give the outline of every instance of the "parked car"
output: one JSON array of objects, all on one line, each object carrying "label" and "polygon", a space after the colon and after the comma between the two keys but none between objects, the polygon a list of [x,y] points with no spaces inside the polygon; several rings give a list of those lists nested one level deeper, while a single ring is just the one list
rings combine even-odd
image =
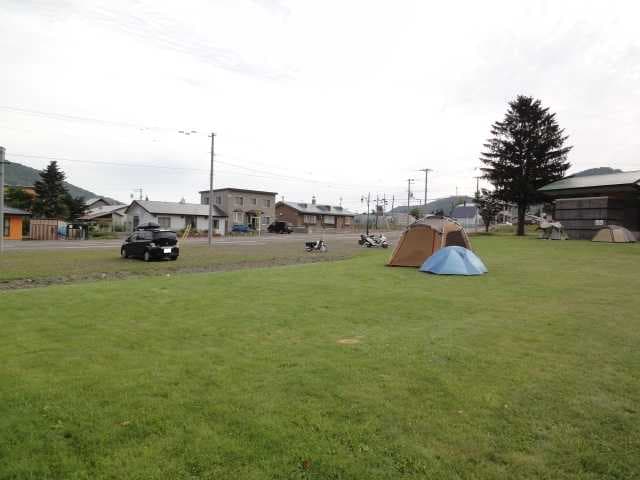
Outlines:
[{"label": "parked car", "polygon": [[231,230],[232,233],[250,233],[254,231],[252,227],[248,225],[244,224],[237,224],[233,226]]},{"label": "parked car", "polygon": [[277,221],[270,224],[267,229],[269,233],[289,234],[293,231],[288,222],[282,221]]},{"label": "parked car", "polygon": [[124,242],[121,248],[121,258],[127,258],[134,257],[141,258],[145,261],[149,261],[152,259],[163,259],[176,260],[179,255],[179,249],[177,236],[175,232],[166,230],[156,229],[135,230]]}]

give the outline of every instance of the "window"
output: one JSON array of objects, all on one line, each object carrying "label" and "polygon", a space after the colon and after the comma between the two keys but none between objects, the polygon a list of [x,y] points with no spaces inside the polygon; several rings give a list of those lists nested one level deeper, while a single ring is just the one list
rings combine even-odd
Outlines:
[{"label": "window", "polygon": [[262,225],[268,225],[272,222],[271,221],[270,217],[266,216],[262,216]]},{"label": "window", "polygon": [[350,217],[344,217],[344,224],[345,226],[349,226],[352,225],[352,218]]},{"label": "window", "polygon": [[266,199],[263,201],[263,205],[266,207],[270,207],[271,205],[271,201],[270,199]]},{"label": "window", "polygon": [[325,215],[323,220],[325,224],[329,224],[331,225],[335,224],[335,216]]},{"label": "window", "polygon": [[243,197],[239,196],[238,197],[234,197],[234,204],[238,206],[242,206],[244,205],[244,201]]},{"label": "window", "polygon": [[171,228],[171,217],[166,216],[160,217],[159,215],[158,220],[159,227],[165,229]]},{"label": "window", "polygon": [[220,196],[216,196],[215,199],[215,203],[218,204],[222,204],[222,197]]},{"label": "window", "polygon": [[304,215],[304,223],[309,224],[315,224],[316,222],[316,216],[314,215]]},{"label": "window", "polygon": [[4,237],[8,237],[10,234],[10,222],[8,216],[4,216],[3,235]]},{"label": "window", "polygon": [[242,223],[243,217],[243,212],[233,212],[233,220],[234,224],[238,224]]},{"label": "window", "polygon": [[252,205],[257,205],[257,200],[256,198],[252,198]]}]

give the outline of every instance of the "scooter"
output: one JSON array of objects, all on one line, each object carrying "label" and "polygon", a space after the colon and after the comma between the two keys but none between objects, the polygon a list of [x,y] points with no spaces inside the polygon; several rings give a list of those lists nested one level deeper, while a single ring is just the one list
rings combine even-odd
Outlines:
[{"label": "scooter", "polygon": [[373,235],[369,236],[366,235],[362,233],[358,242],[360,246],[368,248],[377,248],[379,247],[384,248],[388,248],[390,245],[385,236],[381,234],[378,236]]},{"label": "scooter", "polygon": [[323,252],[327,252],[328,248],[327,243],[323,240],[317,240],[319,241],[315,241],[305,242],[305,251],[308,252],[318,251]]}]

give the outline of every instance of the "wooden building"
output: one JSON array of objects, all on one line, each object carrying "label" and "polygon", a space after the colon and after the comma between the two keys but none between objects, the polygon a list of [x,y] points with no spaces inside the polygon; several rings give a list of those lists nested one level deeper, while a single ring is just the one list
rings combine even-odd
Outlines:
[{"label": "wooden building", "polygon": [[5,207],[4,212],[4,222],[2,234],[5,239],[10,240],[21,240],[23,237],[23,223],[31,214],[23,210],[9,207]]},{"label": "wooden building", "polygon": [[344,231],[353,229],[353,221],[355,214],[340,206],[322,205],[316,203],[315,197],[313,197],[312,202],[308,203],[281,201],[276,204],[276,219],[279,221],[285,221],[289,223],[293,226],[306,227],[307,231],[313,231],[314,229],[323,230]]},{"label": "wooden building", "polygon": [[570,239],[592,239],[598,230],[607,225],[618,225],[626,228],[640,239],[640,171],[633,171],[600,175],[568,177],[544,186],[540,190],[553,204],[553,218],[562,223]]}]

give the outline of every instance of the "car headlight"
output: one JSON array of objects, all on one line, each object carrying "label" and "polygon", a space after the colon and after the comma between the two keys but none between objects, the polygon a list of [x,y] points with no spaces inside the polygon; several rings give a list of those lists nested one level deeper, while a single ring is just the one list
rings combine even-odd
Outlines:
[{"label": "car headlight", "polygon": [[154,242],[152,242],[148,245],[153,248],[157,246],[156,245]]}]

